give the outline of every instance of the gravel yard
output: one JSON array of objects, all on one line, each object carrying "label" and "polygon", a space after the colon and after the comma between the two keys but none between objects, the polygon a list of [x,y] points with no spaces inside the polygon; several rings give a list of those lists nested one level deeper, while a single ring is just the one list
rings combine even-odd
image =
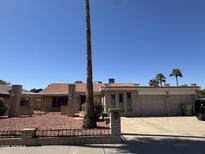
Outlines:
[{"label": "gravel yard", "polygon": [[[83,124],[83,119],[75,119],[72,117],[68,117],[65,115],[61,115],[60,112],[50,112],[45,114],[39,115],[35,115],[35,114],[31,117],[19,117],[3,119],[0,119],[0,131],[5,130],[20,130],[24,128],[29,128],[36,127],[41,130],[44,129],[81,129]],[[105,122],[99,122],[97,123],[98,127],[109,127],[103,123]]]}]

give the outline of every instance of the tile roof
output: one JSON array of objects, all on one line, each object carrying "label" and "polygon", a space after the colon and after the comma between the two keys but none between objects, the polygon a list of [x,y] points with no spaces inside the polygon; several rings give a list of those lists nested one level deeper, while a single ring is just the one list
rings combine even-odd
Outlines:
[{"label": "tile roof", "polygon": [[[64,83],[55,83],[48,85],[48,87],[47,87],[40,92],[39,93],[47,94],[56,93],[67,93],[68,91],[68,84]],[[86,92],[86,84],[84,83],[75,83],[76,87],[76,92]],[[111,83],[113,84],[109,84],[109,86],[113,87],[132,86],[136,86],[132,83]],[[101,83],[94,83],[93,86],[93,91],[95,92],[99,92],[101,88],[105,86],[105,84]]]},{"label": "tile roof", "polygon": [[107,85],[110,87],[130,87],[137,86],[133,83],[112,83]]},{"label": "tile roof", "polygon": [[[76,92],[86,92],[86,84],[85,83],[81,84],[78,83],[74,85],[76,85]],[[98,92],[100,89],[104,84],[103,84],[97,83],[99,84],[93,84],[93,90],[94,92]]]},{"label": "tile roof", "polygon": [[68,92],[68,84],[56,83],[52,84],[49,84],[48,87],[47,87],[38,93],[63,93]]}]

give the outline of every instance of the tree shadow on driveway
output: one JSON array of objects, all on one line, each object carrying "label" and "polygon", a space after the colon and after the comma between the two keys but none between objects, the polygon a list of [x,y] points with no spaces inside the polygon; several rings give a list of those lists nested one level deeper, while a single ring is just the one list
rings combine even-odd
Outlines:
[{"label": "tree shadow on driveway", "polygon": [[[185,136],[181,137],[181,136],[158,135],[150,136],[152,135],[141,134],[141,136],[133,134],[130,135],[126,134],[125,139],[122,143],[123,144],[105,144],[101,145],[102,148],[103,146],[104,153],[113,154],[142,154],[205,154],[205,139],[204,137],[194,138],[190,138],[190,136]],[[100,145],[83,145],[87,147],[98,148],[100,147]]]},{"label": "tree shadow on driveway", "polygon": [[205,154],[205,139],[203,140],[183,138],[169,137],[161,137],[151,136],[147,137],[143,136],[139,137],[136,136],[129,140],[124,141],[124,143],[121,150],[120,148],[119,151],[121,153],[128,153],[145,154],[149,154],[153,153],[160,154]]}]

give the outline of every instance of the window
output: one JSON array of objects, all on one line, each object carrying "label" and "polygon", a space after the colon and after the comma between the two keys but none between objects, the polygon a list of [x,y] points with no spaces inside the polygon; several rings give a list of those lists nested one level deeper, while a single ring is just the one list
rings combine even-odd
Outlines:
[{"label": "window", "polygon": [[116,108],[116,102],[115,95],[111,95],[111,108]]},{"label": "window", "polygon": [[29,106],[30,102],[30,98],[28,97],[22,97],[21,99],[20,106]]},{"label": "window", "polygon": [[131,94],[129,91],[127,94],[127,110],[128,112],[132,112],[132,107]]},{"label": "window", "polygon": [[121,94],[123,93],[119,94],[119,103],[120,111],[123,112],[124,112],[124,107],[123,94]]},{"label": "window", "polygon": [[67,105],[68,103],[68,97],[63,97],[65,96],[61,97],[53,97],[52,103],[52,107],[60,108],[62,105]]}]

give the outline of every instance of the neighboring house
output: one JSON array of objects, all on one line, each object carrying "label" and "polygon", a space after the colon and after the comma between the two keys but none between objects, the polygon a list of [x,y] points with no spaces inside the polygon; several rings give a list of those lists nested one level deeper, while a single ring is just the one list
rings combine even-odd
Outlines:
[{"label": "neighboring house", "polygon": [[36,100],[35,101],[36,94],[27,90],[23,89],[21,89],[21,91],[19,95],[20,99],[19,101],[13,101],[11,98],[12,86],[4,85],[0,84],[0,98],[5,100],[5,103],[8,108],[8,110],[6,114],[5,115],[7,116],[10,109],[10,112],[14,112],[12,111],[17,109],[16,108],[18,109],[18,114],[32,114],[32,107]]},{"label": "neighboring house", "polygon": [[[185,104],[189,104],[193,105],[195,101],[196,97],[196,90],[200,88],[196,86],[172,87],[167,85],[166,87],[159,87],[141,86],[131,83],[115,83],[114,79],[110,80],[109,79],[109,83],[101,83],[101,82],[93,84],[94,94],[94,101],[102,103],[104,107],[104,111],[107,112],[109,108],[119,108],[124,116],[173,116],[182,115],[181,106]],[[69,112],[75,113],[82,110],[82,105],[85,101],[86,97],[86,84],[79,81],[73,84],[51,84],[46,88],[42,90],[38,95],[41,96],[41,100],[33,106],[35,107],[33,108],[48,111],[60,111],[65,110],[65,114]]]},{"label": "neighboring house", "polygon": [[9,87],[4,85],[0,84],[0,98],[4,99],[6,103],[9,101],[9,93],[10,95],[9,91]]}]

